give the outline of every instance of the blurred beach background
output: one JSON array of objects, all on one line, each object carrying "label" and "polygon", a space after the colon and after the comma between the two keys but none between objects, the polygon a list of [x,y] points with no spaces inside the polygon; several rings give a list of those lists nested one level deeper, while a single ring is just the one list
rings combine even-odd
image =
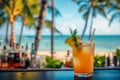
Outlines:
[{"label": "blurred beach background", "polygon": [[[99,35],[97,36],[98,35],[94,36],[95,48],[96,52],[105,52],[114,51],[117,49],[115,48],[120,48],[120,36],[118,35]],[[65,45],[65,40],[71,35],[56,35],[54,38],[55,42],[54,43],[54,47],[55,51],[54,49],[55,53],[57,51],[62,51],[71,50],[71,47],[66,44]],[[39,44],[39,50],[44,51],[50,51],[50,38],[52,38],[48,35],[46,36],[42,36],[41,41]],[[34,41],[34,37],[36,36],[23,36],[22,43],[22,45],[26,46],[24,45],[28,44],[29,49],[31,49],[31,45]],[[5,40],[4,42],[5,38],[3,35],[1,38],[0,36],[0,41],[2,44],[3,46],[5,42]],[[88,36],[85,36],[85,40],[89,39],[88,38]],[[18,37],[16,37],[16,38],[18,42]]]},{"label": "blurred beach background", "polygon": [[[116,51],[117,48],[120,48],[120,22],[119,15],[114,16],[114,14],[116,14],[120,13],[119,4],[119,0],[110,0],[110,4],[111,3],[108,7],[108,5],[102,6],[105,4],[103,3],[108,3],[107,0],[94,0],[96,4],[92,3],[91,0],[81,0],[81,2],[84,2],[80,4],[75,2],[76,1],[80,1],[78,0],[54,0],[54,4],[55,8],[56,9],[61,13],[57,15],[58,16],[54,15],[54,26],[58,31],[62,33],[62,35],[59,35],[61,34],[55,32],[54,35],[54,44],[52,44],[54,47],[53,51],[56,53],[59,53],[58,56],[59,57],[64,54],[64,56],[66,55],[67,51],[68,50],[72,51],[72,48],[66,44],[65,45],[65,41],[70,35],[70,27],[72,30],[77,29],[79,37],[80,35],[80,38],[85,27],[85,24],[87,24],[87,28],[85,32],[85,36],[84,39],[87,40],[88,40],[89,36],[89,30],[91,30],[94,28],[96,28],[94,39],[95,43],[95,53],[99,54],[104,53],[105,56],[107,53],[111,53]],[[50,54],[51,52],[51,31],[51,25],[47,27],[48,26],[43,25],[42,28],[42,30],[40,34],[41,39],[39,42],[38,50],[40,54],[45,53]],[[24,46],[28,44],[29,50],[31,50],[31,44],[35,42],[35,36],[40,37],[34,34],[37,32],[39,27],[37,21],[39,20],[35,21],[33,22],[37,25],[30,27],[27,22],[27,24],[26,24],[22,33],[23,33],[22,39],[21,41],[21,45],[25,45]],[[14,36],[16,39],[16,43],[20,42],[19,41],[20,30],[22,30],[22,21],[21,16],[18,16],[17,14],[16,20],[14,22],[15,29],[12,31],[15,31]],[[7,22],[5,21],[4,23],[0,25],[0,41],[3,47],[5,44],[5,38]],[[46,11],[46,15],[41,17],[45,17],[45,21],[46,20],[52,21],[52,11],[48,8],[44,11]],[[39,1],[41,0],[37,0],[36,2],[33,0],[31,0],[31,5],[32,4],[36,4],[38,8],[40,8],[40,4]],[[89,8],[94,8],[95,6],[96,10],[95,12],[94,10],[94,16],[92,16],[92,12],[93,10],[87,14]],[[11,29],[10,23],[8,26],[10,26],[8,34],[9,38],[9,42],[10,41]],[[47,5],[50,6],[52,5],[51,2],[52,4],[51,0],[48,0],[48,1]],[[36,16],[40,18],[38,13],[37,15],[33,14],[34,19]],[[86,15],[91,17],[87,17],[88,18],[88,22],[86,19]],[[113,7],[113,5],[117,6],[118,8]],[[31,11],[35,11],[34,10],[35,9],[29,8],[32,9]],[[111,11],[108,10],[112,7]],[[18,14],[21,13],[20,11]],[[89,27],[92,26],[92,28]],[[82,5],[85,4],[84,6]],[[103,5],[98,5],[101,4]],[[39,14],[39,9],[38,12]],[[27,12],[23,13],[24,14]],[[2,17],[1,20],[2,22]],[[38,4],[39,2],[39,6]]]}]

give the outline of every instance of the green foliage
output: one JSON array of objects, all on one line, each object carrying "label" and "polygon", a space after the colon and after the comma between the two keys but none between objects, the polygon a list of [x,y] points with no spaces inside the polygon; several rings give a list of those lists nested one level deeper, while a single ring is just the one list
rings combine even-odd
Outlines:
[{"label": "green foliage", "polygon": [[117,58],[119,58],[120,60],[120,49],[116,49],[116,54]]},{"label": "green foliage", "polygon": [[111,14],[112,14],[112,15],[109,21],[109,25],[113,24],[111,23],[115,21],[116,21],[120,22],[120,0],[111,0],[109,1],[110,5],[108,8],[108,13]]},{"label": "green foliage", "polygon": [[[54,15],[55,17],[59,16],[63,16],[62,15],[59,10],[55,7],[53,8],[54,10]],[[52,13],[52,6],[50,5],[47,6],[47,11],[50,13]]]},{"label": "green foliage", "polygon": [[[44,25],[46,28],[50,29],[52,24],[52,21],[50,20],[45,20]],[[60,34],[61,36],[62,34],[56,27],[56,25],[54,28],[54,31]]]},{"label": "green foliage", "polygon": [[79,38],[81,37],[77,36],[77,30],[76,28],[73,32],[72,29],[70,29],[72,39],[75,43],[76,46],[80,46],[78,45],[81,44],[79,40],[81,39]]},{"label": "green foliage", "polygon": [[98,56],[98,55],[94,57],[94,66],[97,67],[104,67],[105,65],[105,56]]},{"label": "green foliage", "polygon": [[83,16],[84,20],[87,20],[89,16],[90,12],[90,8],[84,12]]},{"label": "green foliage", "polygon": [[0,27],[3,27],[1,25],[5,23],[6,19],[7,19],[5,15],[5,12],[0,9]]},{"label": "green foliage", "polygon": [[46,57],[46,62],[45,66],[48,68],[61,68],[61,67],[63,64],[64,63],[58,60],[53,60],[51,57],[47,56]]}]

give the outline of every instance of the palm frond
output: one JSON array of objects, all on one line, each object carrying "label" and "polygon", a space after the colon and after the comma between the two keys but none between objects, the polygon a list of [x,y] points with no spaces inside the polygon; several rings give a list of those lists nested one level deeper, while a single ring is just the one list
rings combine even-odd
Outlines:
[{"label": "palm frond", "polygon": [[21,13],[24,15],[26,14],[28,17],[30,15],[31,17],[32,13],[30,9],[27,5],[24,5],[23,9]]},{"label": "palm frond", "polygon": [[87,10],[86,11],[83,15],[84,20],[87,20],[89,15],[90,11],[91,8],[90,8]]},{"label": "palm frond", "polygon": [[32,14],[39,15],[40,6],[39,8],[40,5],[36,4],[32,4],[34,5],[29,6],[32,13]]},{"label": "palm frond", "polygon": [[118,13],[114,13],[109,21],[109,25],[111,25],[112,22],[118,18],[120,19],[120,12],[116,12]]},{"label": "palm frond", "polygon": [[53,22],[49,20],[45,20],[44,24],[47,28],[51,28],[52,23]]},{"label": "palm frond", "polygon": [[27,16],[26,18],[28,22],[27,24],[26,24],[28,28],[36,28],[37,27],[37,23],[35,22],[39,19],[32,17],[34,16]]},{"label": "palm frond", "polygon": [[28,3],[28,0],[22,0],[22,4],[25,5]]},{"label": "palm frond", "polygon": [[120,6],[116,6],[116,9],[120,11]]},{"label": "palm frond", "polygon": [[97,11],[103,16],[106,18],[107,18],[106,12],[105,12],[104,8],[100,7],[101,6],[96,6]]},{"label": "palm frond", "polygon": [[70,29],[71,36],[73,33],[73,32],[71,28]]},{"label": "palm frond", "polygon": [[120,7],[116,6],[118,5],[111,4],[110,8],[108,9],[108,13],[110,13],[117,10],[120,10]]},{"label": "palm frond", "polygon": [[4,8],[8,15],[11,15],[11,10],[8,6],[4,6]]},{"label": "palm frond", "polygon": [[110,8],[108,9],[108,13],[111,13],[114,9],[115,11],[115,5],[111,4]]},{"label": "palm frond", "polygon": [[76,5],[82,5],[80,4],[85,3],[89,1],[87,0],[74,0],[72,1],[78,4]]},{"label": "palm frond", "polygon": [[[33,0],[22,0],[23,2],[23,7],[22,11],[20,15],[28,28],[36,28],[36,23],[37,25],[36,20],[37,22],[38,18],[35,18],[34,15],[38,14],[39,12],[40,11],[36,9],[38,9],[38,6],[39,8],[38,3],[34,2],[36,1],[33,2]],[[32,1],[33,3],[32,3],[28,1]],[[39,0],[37,0],[37,1],[38,1]],[[37,10],[37,13],[36,12]]]},{"label": "palm frond", "polygon": [[79,8],[79,12],[83,12],[81,11],[85,10],[89,8],[88,4],[81,4],[81,6]]},{"label": "palm frond", "polygon": [[[54,7],[54,12],[55,16],[62,16],[62,15],[58,9]],[[52,6],[49,6],[48,4],[47,9],[49,13],[52,13]]]},{"label": "palm frond", "polygon": [[5,14],[3,10],[0,9],[0,18],[4,16],[4,14]]},{"label": "palm frond", "polygon": [[96,8],[93,8],[93,17],[96,17]]},{"label": "palm frond", "polygon": [[104,4],[105,7],[110,7],[111,1],[112,0],[98,0],[98,3],[103,4]]},{"label": "palm frond", "polygon": [[[46,27],[50,29],[52,24],[52,21],[48,20],[45,20],[44,24],[45,26]],[[62,34],[55,26],[54,28],[55,32],[59,33],[61,36]]]},{"label": "palm frond", "polygon": [[63,35],[61,32],[60,30],[59,32],[59,28],[58,30],[56,27],[54,28],[55,32],[60,33],[58,34]]},{"label": "palm frond", "polygon": [[7,18],[9,17],[5,16],[5,12],[4,11],[0,11],[0,26],[1,28],[3,24],[7,22],[6,21],[9,19]]}]

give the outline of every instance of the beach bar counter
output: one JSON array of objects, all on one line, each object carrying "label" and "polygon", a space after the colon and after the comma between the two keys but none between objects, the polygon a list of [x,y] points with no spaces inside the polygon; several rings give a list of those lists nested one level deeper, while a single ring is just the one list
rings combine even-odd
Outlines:
[{"label": "beach bar counter", "polygon": [[93,77],[85,78],[78,78],[74,76],[74,74],[73,69],[48,69],[36,70],[38,69],[34,70],[15,70],[17,71],[13,70],[9,71],[5,70],[2,71],[1,69],[0,74],[0,80],[120,80],[120,69],[118,68],[106,68],[108,69],[102,68],[95,68],[93,75]]}]

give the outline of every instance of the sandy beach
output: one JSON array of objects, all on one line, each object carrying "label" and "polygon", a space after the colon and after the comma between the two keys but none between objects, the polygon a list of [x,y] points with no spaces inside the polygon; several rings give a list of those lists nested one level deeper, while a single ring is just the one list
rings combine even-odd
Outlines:
[{"label": "sandy beach", "polygon": [[[65,59],[67,55],[67,51],[55,51],[54,54],[54,59],[56,59],[60,60],[64,62]],[[96,55],[103,56],[107,56],[105,57],[110,56],[111,60],[114,54],[114,52],[100,51],[102,52],[95,52],[95,57]],[[39,51],[38,50],[37,55],[40,55],[51,56],[51,55],[50,51]],[[72,51],[70,51],[70,55],[72,56]]]},{"label": "sandy beach", "polygon": [[[65,59],[67,55],[67,51],[55,51],[54,54],[54,59],[56,59],[60,60],[64,62]],[[39,51],[38,50],[37,55],[40,55],[51,56],[51,52],[49,51]],[[71,50],[70,52],[71,57],[72,55]]]}]

